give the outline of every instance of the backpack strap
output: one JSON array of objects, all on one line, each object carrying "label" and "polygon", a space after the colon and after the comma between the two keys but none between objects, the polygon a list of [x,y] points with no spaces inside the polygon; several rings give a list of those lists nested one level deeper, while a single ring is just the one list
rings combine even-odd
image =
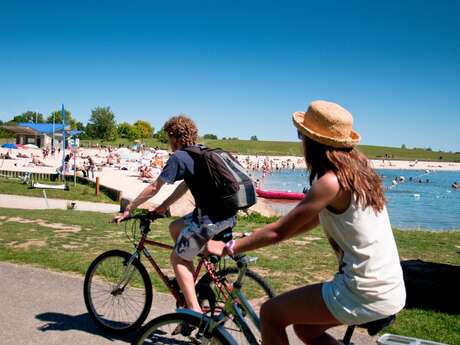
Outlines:
[{"label": "backpack strap", "polygon": [[204,145],[198,144],[200,145],[195,145],[186,147],[182,149],[183,151],[196,154],[201,156],[205,150],[209,149]]}]

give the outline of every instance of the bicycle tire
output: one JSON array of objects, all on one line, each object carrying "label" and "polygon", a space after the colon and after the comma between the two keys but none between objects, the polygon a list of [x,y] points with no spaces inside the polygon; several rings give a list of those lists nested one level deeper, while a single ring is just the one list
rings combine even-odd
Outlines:
[{"label": "bicycle tire", "polygon": [[[137,317],[131,322],[122,322],[114,320],[108,320],[101,315],[99,313],[95,307],[92,294],[92,287],[93,279],[97,269],[105,261],[112,259],[121,262],[125,267],[132,254],[121,250],[110,250],[99,255],[90,265],[86,273],[84,283],[84,298],[86,307],[91,318],[98,327],[110,332],[120,334],[125,334],[138,329],[146,319],[150,311],[152,304],[152,284],[148,272],[137,258],[132,262],[132,266],[137,270],[139,277],[138,279],[142,281],[145,295],[144,304]],[[97,282],[100,286],[101,284],[113,286],[107,290],[107,297],[112,298],[113,306],[116,298],[125,294],[125,287],[121,292],[114,295],[113,283]],[[133,308],[131,304],[125,303],[128,308]],[[134,287],[129,287],[128,291],[134,291]],[[119,280],[119,277],[115,277],[115,281]],[[118,306],[120,300],[119,297]]]},{"label": "bicycle tire", "polygon": [[[248,299],[254,311],[258,314],[261,306],[265,301],[276,296],[275,292],[267,281],[257,273],[248,269],[245,275],[242,286],[242,292]],[[206,273],[200,280],[197,285],[197,291],[200,303],[208,303],[208,307],[212,305],[222,305],[223,301],[219,301],[217,297],[210,286],[212,281],[209,273]],[[246,338],[242,331],[233,318],[229,318],[223,326],[240,345],[247,345],[251,343]],[[234,267],[227,267],[215,273],[218,278],[226,277],[226,279],[230,284],[235,280],[239,274],[238,268]],[[260,332],[250,318],[244,318],[248,326],[256,339],[260,342],[261,338]],[[231,278],[233,274],[234,279]]]},{"label": "bicycle tire", "polygon": [[[150,321],[142,327],[136,335],[131,345],[155,344],[161,342],[162,344],[171,343],[168,341],[163,341],[172,336],[191,337],[195,329],[199,329],[201,324],[202,324],[203,318],[197,315],[178,312],[178,313],[165,314]],[[216,327],[211,334],[212,338],[206,338],[212,341],[210,344],[214,345],[235,345],[237,344],[231,336],[225,333],[218,327]],[[189,335],[177,334],[173,334],[177,331],[177,326],[186,324],[195,328],[191,330]],[[176,325],[176,327],[170,329],[170,333],[159,329],[168,324],[172,325]],[[175,342],[173,344],[188,344],[185,339]],[[195,339],[189,339],[191,340],[190,344],[198,344]],[[143,343],[148,339],[149,343]],[[152,336],[156,338],[147,339]]]},{"label": "bicycle tire", "polygon": [[[246,272],[245,277],[245,281],[243,281],[243,287],[245,282],[249,277],[251,279],[259,285],[264,291],[267,297],[270,299],[276,296],[276,294],[272,287],[270,285],[261,275],[256,272],[249,269]],[[228,267],[218,272],[217,273],[218,276],[227,276],[233,274],[238,275],[239,271],[238,268],[234,267]]]},{"label": "bicycle tire", "polygon": [[[248,269],[246,272],[243,284],[242,290],[248,299],[255,298],[259,299],[262,303],[276,296],[275,292],[267,281],[257,273]],[[212,281],[211,275],[207,271],[196,284],[198,297],[204,300],[211,298],[212,299],[214,295],[213,290],[210,288]],[[237,267],[228,267],[216,272],[218,278],[226,277],[228,282],[232,283],[234,281],[228,277],[233,275],[237,277],[239,272]],[[250,289],[254,290],[254,285],[250,285],[253,284],[259,288],[259,292],[248,291],[249,293],[245,292]],[[260,307],[261,303],[253,304],[254,310],[258,310],[258,307]]]}]

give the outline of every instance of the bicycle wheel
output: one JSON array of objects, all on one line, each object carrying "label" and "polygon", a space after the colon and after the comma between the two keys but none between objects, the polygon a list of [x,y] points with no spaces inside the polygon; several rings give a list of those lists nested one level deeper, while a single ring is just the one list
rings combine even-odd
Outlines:
[{"label": "bicycle wheel", "polygon": [[137,258],[129,264],[131,254],[120,250],[112,250],[102,254],[95,259],[89,267],[86,273],[84,283],[84,297],[86,306],[90,316],[98,326],[106,330],[117,333],[127,333],[140,327],[148,315],[152,304],[152,286],[150,278],[144,267]]},{"label": "bicycle wheel", "polygon": [[[241,289],[242,293],[246,296],[254,310],[259,313],[261,305],[266,301],[276,296],[276,294],[267,281],[261,276],[257,273],[249,269],[248,269],[243,280]],[[232,284],[237,279],[238,275],[238,268],[234,267],[227,267],[221,271],[217,272],[218,277],[225,277],[228,282]]]},{"label": "bicycle wheel", "polygon": [[150,321],[140,329],[132,343],[134,345],[158,345],[169,344],[184,345],[188,344],[227,345],[235,345],[234,340],[226,334],[222,333],[220,329],[216,327],[210,335],[203,336],[203,319],[198,316],[182,313],[172,313],[163,315]]},{"label": "bicycle wheel", "polygon": [[[258,316],[262,304],[269,299],[275,297],[276,295],[274,291],[265,279],[263,278],[257,273],[248,269],[243,280],[241,291],[247,298],[252,308]],[[205,304],[211,304],[209,300],[214,298],[213,290],[208,287],[212,280],[208,273],[201,278],[198,284],[198,294],[200,299],[200,303]],[[225,322],[224,327],[238,343],[242,345],[250,344],[232,316]],[[228,267],[215,273],[219,279],[223,277],[231,284],[237,279],[239,271],[237,267]],[[261,334],[257,327],[249,317],[243,313],[244,320],[258,342],[261,343]],[[216,300],[215,302],[217,306],[223,306],[223,301]]]}]

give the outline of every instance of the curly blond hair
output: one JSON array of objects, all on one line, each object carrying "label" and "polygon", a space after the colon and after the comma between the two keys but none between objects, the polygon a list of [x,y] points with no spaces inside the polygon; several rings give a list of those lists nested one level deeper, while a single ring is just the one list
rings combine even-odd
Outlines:
[{"label": "curly blond hair", "polygon": [[193,145],[197,143],[198,130],[193,120],[186,116],[182,114],[177,116],[172,117],[164,124],[163,128],[167,135],[175,138],[185,147]]}]

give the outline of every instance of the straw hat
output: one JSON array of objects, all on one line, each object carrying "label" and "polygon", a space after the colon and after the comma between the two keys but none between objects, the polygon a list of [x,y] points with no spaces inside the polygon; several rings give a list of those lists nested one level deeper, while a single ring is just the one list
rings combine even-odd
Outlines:
[{"label": "straw hat", "polygon": [[311,103],[306,112],[295,112],[293,115],[293,121],[298,130],[304,135],[315,141],[325,145],[340,148],[350,148],[356,146],[360,140],[360,135],[352,129],[353,118],[349,112],[338,104],[322,100],[318,100]]}]

